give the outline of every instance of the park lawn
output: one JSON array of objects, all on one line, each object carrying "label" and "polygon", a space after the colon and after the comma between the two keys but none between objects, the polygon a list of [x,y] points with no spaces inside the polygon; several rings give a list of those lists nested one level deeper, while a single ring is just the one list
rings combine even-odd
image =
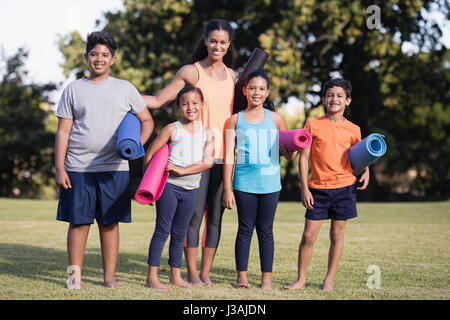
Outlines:
[{"label": "park lawn", "polygon": [[[450,202],[408,203],[358,203],[358,218],[348,221],[346,229],[344,251],[335,280],[334,291],[330,293],[321,292],[320,288],[327,266],[329,221],[325,221],[315,245],[312,261],[309,268],[306,288],[301,290],[285,291],[282,286],[296,280],[298,247],[304,223],[304,210],[298,202],[280,202],[274,223],[275,255],[273,270],[273,291],[260,290],[260,272],[258,247],[256,233],[253,239],[248,273],[251,289],[235,289],[234,241],[237,228],[236,210],[225,211],[220,245],[214,263],[211,277],[215,285],[211,287],[198,287],[191,289],[173,288],[168,291],[158,291],[145,288],[148,247],[154,228],[155,208],[133,202],[133,223],[120,225],[120,249],[116,277],[121,286],[117,289],[107,289],[102,286],[102,267],[97,225],[92,226],[87,245],[83,271],[83,290],[66,290],[67,272],[66,235],[68,224],[55,220],[57,201],[2,199],[0,201],[0,299],[142,299],[247,300],[364,299],[384,300],[389,299],[439,299],[450,300]],[[169,279],[167,243],[161,261],[160,277],[162,282],[167,284]],[[369,289],[368,284],[374,273],[367,273],[369,265],[380,269],[380,289]]]}]

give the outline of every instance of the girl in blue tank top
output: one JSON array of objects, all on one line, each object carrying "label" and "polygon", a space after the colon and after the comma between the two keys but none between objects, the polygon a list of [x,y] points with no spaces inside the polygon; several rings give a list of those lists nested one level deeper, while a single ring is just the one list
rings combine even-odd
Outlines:
[{"label": "girl in blue tank top", "polygon": [[[235,245],[235,252],[238,288],[250,288],[247,278],[247,271],[251,240],[254,229],[256,228],[258,238],[262,276],[262,289],[272,289],[271,278],[274,252],[273,225],[274,218],[281,188],[280,165],[279,157],[280,151],[290,160],[295,157],[295,153],[289,153],[281,146],[283,150],[279,150],[278,139],[278,131],[287,129],[286,123],[279,113],[274,112],[273,103],[268,99],[269,93],[269,80],[264,70],[255,70],[247,76],[243,90],[247,100],[247,105],[227,120],[225,135],[225,154],[223,175],[224,185],[223,206],[231,210],[236,202],[237,207],[239,224]],[[234,169],[234,178],[232,185],[233,167]],[[235,149],[237,153],[235,159]]]}]

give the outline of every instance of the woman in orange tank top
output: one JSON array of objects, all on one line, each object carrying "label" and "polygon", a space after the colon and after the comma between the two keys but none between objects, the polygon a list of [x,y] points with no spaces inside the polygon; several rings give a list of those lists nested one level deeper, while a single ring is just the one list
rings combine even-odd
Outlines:
[{"label": "woman in orange tank top", "polygon": [[[205,99],[205,103],[201,116],[201,120],[206,127],[214,131],[215,165],[210,169],[203,172],[197,196],[196,207],[188,231],[185,249],[185,256],[188,272],[188,278],[192,284],[212,284],[209,275],[220,238],[222,217],[224,209],[221,204],[223,189],[222,169],[223,165],[223,133],[225,121],[232,115],[234,92],[234,85],[236,81],[236,73],[231,69],[233,61],[233,51],[232,47],[233,29],[228,21],[220,20],[212,20],[207,25],[192,54],[191,63],[180,68],[170,83],[156,96],[143,96],[149,109],[158,109],[173,101],[180,90],[187,85],[195,86],[201,89]],[[199,274],[197,270],[197,257],[199,242],[199,232],[205,210],[205,228],[203,237],[201,269]]]}]

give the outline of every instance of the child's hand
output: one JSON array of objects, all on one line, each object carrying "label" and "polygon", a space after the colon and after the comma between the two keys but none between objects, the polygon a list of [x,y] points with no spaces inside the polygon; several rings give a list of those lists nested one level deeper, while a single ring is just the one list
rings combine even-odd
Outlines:
[{"label": "child's hand", "polygon": [[314,201],[314,199],[309,189],[307,188],[304,189],[306,190],[302,190],[301,195],[301,200],[304,207],[308,209],[313,209]]},{"label": "child's hand", "polygon": [[286,149],[284,145],[280,145],[279,148],[280,155],[281,155],[288,159],[290,156],[290,152]]},{"label": "child's hand", "polygon": [[370,176],[369,168],[367,167],[363,173],[358,181],[360,183],[362,183],[363,184],[359,186],[358,185],[357,190],[365,190],[368,184],[369,184]]},{"label": "child's hand", "polygon": [[234,195],[232,191],[230,190],[225,190],[223,194],[222,201],[222,205],[226,208],[230,210],[234,207],[235,201]]},{"label": "child's hand", "polygon": [[70,179],[66,171],[64,169],[62,170],[56,170],[56,184],[60,187],[64,188],[66,191],[68,188],[72,188]]},{"label": "child's hand", "polygon": [[293,161],[296,156],[298,151],[289,151],[285,146],[281,145],[279,147],[280,155],[284,156],[288,161]]},{"label": "child's hand", "polygon": [[172,164],[168,164],[167,168],[165,169],[170,173],[172,173],[178,176],[183,176],[185,173],[185,168],[177,166]]}]

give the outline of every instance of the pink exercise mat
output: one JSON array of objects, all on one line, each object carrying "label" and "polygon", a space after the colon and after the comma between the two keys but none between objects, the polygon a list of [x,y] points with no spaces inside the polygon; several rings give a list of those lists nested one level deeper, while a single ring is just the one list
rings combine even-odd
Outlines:
[{"label": "pink exercise mat", "polygon": [[167,181],[169,174],[166,170],[168,162],[169,154],[169,147],[166,143],[153,157],[150,162],[146,170],[138,188],[135,194],[135,200],[141,204],[150,204],[156,201],[160,197],[163,190]]},{"label": "pink exercise mat", "polygon": [[312,137],[307,129],[295,129],[291,130],[279,130],[279,144],[284,146],[288,151],[294,151],[305,148],[310,146],[312,142]]}]

